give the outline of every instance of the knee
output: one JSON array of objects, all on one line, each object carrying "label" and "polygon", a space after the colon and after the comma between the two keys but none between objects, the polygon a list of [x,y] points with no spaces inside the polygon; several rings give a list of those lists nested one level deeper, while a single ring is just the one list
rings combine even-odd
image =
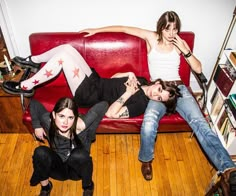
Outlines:
[{"label": "knee", "polygon": [[87,163],[91,161],[92,161],[92,159],[89,154],[88,151],[87,151],[84,149],[74,149],[71,153],[70,158],[69,156],[69,161],[73,164],[79,164],[77,163],[82,164]]},{"label": "knee", "polygon": [[63,51],[64,51],[68,53],[72,52],[76,50],[77,51],[72,45],[68,44],[63,44],[62,47],[63,47]]},{"label": "knee", "polygon": [[34,150],[33,159],[37,159],[37,160],[41,159],[45,159],[45,157],[48,157],[49,151],[49,147],[45,146],[40,146],[38,147]]},{"label": "knee", "polygon": [[143,125],[148,126],[152,126],[156,124],[157,124],[158,119],[159,115],[159,112],[150,108],[146,110],[143,121]]},{"label": "knee", "polygon": [[92,107],[92,111],[98,113],[96,114],[100,114],[104,115],[107,110],[109,106],[108,102],[104,101],[102,101],[96,104]]}]

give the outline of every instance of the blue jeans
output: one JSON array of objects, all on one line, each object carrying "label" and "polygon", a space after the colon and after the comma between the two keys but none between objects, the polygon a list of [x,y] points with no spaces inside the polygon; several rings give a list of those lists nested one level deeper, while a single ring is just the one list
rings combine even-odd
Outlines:
[{"label": "blue jeans", "polygon": [[[202,148],[212,163],[218,170],[218,171],[223,172],[225,169],[235,167],[235,165],[225,148],[224,148],[215,132],[212,131],[209,125],[205,119],[197,103],[192,95],[184,85],[179,85],[182,97],[178,98],[176,110],[188,123],[194,132]],[[139,154],[139,160],[143,162],[151,161],[154,157],[154,150],[155,140],[157,136],[157,132],[159,120],[165,115],[166,109],[163,103],[150,100],[147,107],[144,115],[144,119],[141,128],[141,142]]]}]

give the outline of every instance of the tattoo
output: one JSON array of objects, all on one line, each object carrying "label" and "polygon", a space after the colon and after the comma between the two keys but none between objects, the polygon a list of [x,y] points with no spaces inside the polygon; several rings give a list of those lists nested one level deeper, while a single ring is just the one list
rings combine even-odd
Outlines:
[{"label": "tattoo", "polygon": [[119,118],[124,117],[129,117],[129,112],[127,108],[124,112],[119,115]]},{"label": "tattoo", "polygon": [[118,100],[117,98],[117,102],[121,104],[124,104],[124,100],[121,96]]}]

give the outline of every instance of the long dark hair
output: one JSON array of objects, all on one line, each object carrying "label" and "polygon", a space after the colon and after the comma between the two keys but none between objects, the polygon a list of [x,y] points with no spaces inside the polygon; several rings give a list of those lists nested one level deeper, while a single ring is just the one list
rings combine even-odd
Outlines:
[{"label": "long dark hair", "polygon": [[162,101],[162,102],[166,107],[166,113],[169,114],[175,113],[177,103],[177,99],[180,97],[182,97],[181,92],[180,94],[180,89],[175,84],[168,82],[166,82],[161,79],[158,79],[154,81],[149,83],[149,85],[152,85],[156,83],[157,82],[159,82],[161,85],[163,90],[165,90],[169,92],[169,97],[167,101]]},{"label": "long dark hair", "polygon": [[164,13],[163,13],[157,22],[156,31],[156,32],[158,35],[158,41],[161,41],[162,39],[162,30],[164,29],[168,29],[170,25],[170,23],[175,23],[176,27],[178,31],[178,33],[180,32],[181,24],[181,22],[179,16],[173,11],[168,11]]},{"label": "long dark hair", "polygon": [[[58,100],[53,109],[53,112],[55,112],[55,114],[60,112],[64,109],[66,108],[71,109],[75,117],[74,122],[72,126],[69,131],[70,131],[70,139],[74,139],[77,145],[80,145],[81,143],[77,137],[76,136],[76,127],[78,115],[78,107],[73,99],[65,97],[63,97]],[[58,128],[55,123],[55,121],[51,112],[51,125],[49,131],[49,143],[51,147],[56,147],[55,144],[54,139],[57,132],[58,134]],[[72,143],[71,144],[72,146]]]}]

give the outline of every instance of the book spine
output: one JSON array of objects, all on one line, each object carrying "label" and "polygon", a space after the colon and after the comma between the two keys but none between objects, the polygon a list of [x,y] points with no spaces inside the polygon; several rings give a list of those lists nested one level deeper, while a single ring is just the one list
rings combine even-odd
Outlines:
[{"label": "book spine", "polygon": [[223,67],[218,66],[216,72],[216,74],[215,74],[213,79],[220,90],[225,97],[227,97],[233,85],[234,81],[230,76],[227,71],[226,68],[221,68]]}]

